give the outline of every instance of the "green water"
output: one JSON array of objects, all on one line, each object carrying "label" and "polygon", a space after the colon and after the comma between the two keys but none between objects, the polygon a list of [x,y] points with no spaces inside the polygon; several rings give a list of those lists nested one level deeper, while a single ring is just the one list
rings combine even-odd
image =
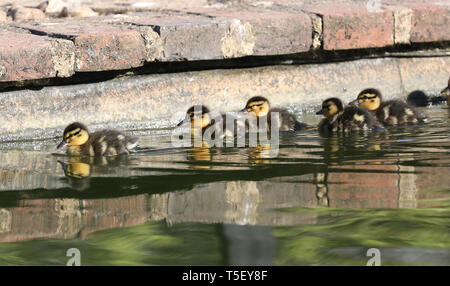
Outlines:
[{"label": "green water", "polygon": [[[274,159],[269,156],[272,147],[238,148],[172,148],[170,141],[171,130],[153,130],[139,131],[142,150],[129,156],[109,159],[75,160],[54,152],[58,139],[35,142],[0,143],[0,265],[65,265],[70,258],[65,252],[72,247],[81,250],[81,265],[365,265],[371,257],[366,256],[369,248],[379,248],[381,265],[450,265],[450,110],[446,105],[422,109],[431,119],[429,123],[411,127],[389,128],[387,132],[322,137],[313,129],[293,134],[282,134],[278,155]],[[314,127],[320,118],[299,112],[298,117]],[[65,176],[63,166],[71,166],[71,176]]]}]

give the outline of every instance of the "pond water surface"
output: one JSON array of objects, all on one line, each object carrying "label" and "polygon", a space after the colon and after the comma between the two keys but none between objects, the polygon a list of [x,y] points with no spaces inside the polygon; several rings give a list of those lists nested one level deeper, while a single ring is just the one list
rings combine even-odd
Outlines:
[{"label": "pond water surface", "polygon": [[[376,248],[380,251],[381,265],[450,265],[450,110],[446,104],[422,109],[431,119],[429,123],[415,126],[389,128],[387,132],[321,137],[314,128],[294,134],[285,134],[281,137],[278,157],[269,157],[270,147],[262,146],[251,148],[172,148],[170,140],[171,130],[148,130],[140,132],[141,150],[127,157],[89,160],[72,159],[55,151],[58,139],[35,142],[0,143],[0,265],[65,265],[69,258],[65,254],[70,247],[81,250],[81,265],[367,265],[367,249]],[[320,119],[311,114],[297,113],[300,119],[315,127]]]}]

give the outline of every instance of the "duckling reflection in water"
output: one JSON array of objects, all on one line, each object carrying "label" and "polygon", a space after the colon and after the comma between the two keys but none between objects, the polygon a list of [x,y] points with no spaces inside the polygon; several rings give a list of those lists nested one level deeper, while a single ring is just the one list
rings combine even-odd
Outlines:
[{"label": "duckling reflection in water", "polygon": [[89,177],[91,173],[91,168],[90,164],[81,162],[72,162],[66,163],[62,161],[58,160],[58,163],[60,163],[65,175],[66,176],[72,178],[79,179],[83,179]]},{"label": "duckling reflection in water", "polygon": [[[191,151],[189,152],[188,156],[188,160],[200,164],[194,164],[189,166],[190,168],[197,169],[211,169],[211,165],[208,163],[212,161],[212,156],[210,147],[208,143],[206,142],[202,142],[202,146],[200,147],[193,147]],[[204,164],[201,163],[206,163]]]},{"label": "duckling reflection in water", "polygon": [[322,133],[335,132],[339,131],[348,132],[360,130],[373,130],[380,131],[384,129],[382,125],[366,110],[355,106],[348,106],[344,108],[342,101],[338,98],[329,98],[323,101],[321,110],[316,113],[325,117],[319,124],[319,131]]},{"label": "duckling reflection in water", "polygon": [[91,168],[90,164],[81,162],[70,162],[68,163],[58,160],[58,163],[60,163],[65,175],[68,180],[69,185],[70,184],[71,188],[80,191],[87,190],[90,186],[90,182]]},{"label": "duckling reflection in water", "polygon": [[273,154],[271,154],[271,145],[269,144],[259,144],[255,147],[250,147],[249,150],[249,163],[254,164],[269,164],[270,162],[269,158],[274,158]]},{"label": "duckling reflection in water", "polygon": [[[251,126],[255,124],[248,124],[253,128],[257,129],[259,131],[270,131],[276,125],[279,131],[298,131],[304,129],[307,125],[298,121],[293,114],[291,114],[288,110],[280,108],[271,108],[270,105],[269,100],[264,97],[260,96],[256,96],[249,99],[246,104],[244,108],[240,112],[246,112],[251,113],[256,116],[256,127]],[[279,117],[273,117],[275,113]]]},{"label": "duckling reflection in water", "polygon": [[400,100],[395,100],[383,101],[381,93],[378,89],[369,88],[364,90],[358,95],[357,99],[351,102],[351,104],[356,103],[361,107],[371,112],[378,120],[380,122],[386,125],[404,125],[414,123],[423,122],[427,120],[427,116],[417,111],[405,102]]},{"label": "duckling reflection in water", "polygon": [[341,161],[345,159],[349,154],[356,154],[360,155],[367,154],[369,157],[372,152],[382,151],[382,138],[385,133],[367,133],[362,136],[361,134],[357,133],[346,134],[340,133],[334,133],[321,137],[321,144],[323,147],[323,156],[324,162],[328,165],[339,165]]},{"label": "duckling reflection in water", "polygon": [[115,130],[102,130],[92,133],[89,132],[86,126],[79,122],[75,122],[66,127],[63,133],[63,139],[57,147],[59,149],[67,145],[68,146],[67,153],[72,156],[113,156],[123,154],[129,154],[130,150],[136,147],[138,138],[136,137],[127,136]]},{"label": "duckling reflection in water", "polygon": [[111,173],[112,168],[129,164],[130,160],[128,156],[122,155],[117,156],[111,156],[107,157],[103,156],[99,156],[93,157],[89,156],[73,156],[69,157],[69,162],[57,161],[61,166],[64,172],[65,176],[69,179],[69,183],[72,188],[79,190],[83,190],[89,187],[89,182],[90,178],[93,173],[102,174],[107,174]]}]

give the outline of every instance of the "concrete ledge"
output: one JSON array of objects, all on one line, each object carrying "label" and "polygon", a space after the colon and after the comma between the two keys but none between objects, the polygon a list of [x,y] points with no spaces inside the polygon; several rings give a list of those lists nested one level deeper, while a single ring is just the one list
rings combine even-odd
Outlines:
[{"label": "concrete ledge", "polygon": [[207,103],[213,110],[222,111],[240,110],[249,97],[259,95],[266,96],[278,105],[296,104],[306,109],[311,107],[316,108],[325,97],[338,96],[347,101],[352,100],[363,89],[369,87],[379,87],[386,97],[402,97],[413,90],[420,89],[432,94],[438,93],[447,83],[450,72],[450,57],[429,57],[427,58],[397,58],[365,59],[338,63],[277,66],[244,69],[218,70],[124,77],[98,83],[45,87],[39,90],[12,91],[0,93],[0,105],[3,115],[0,119],[0,141],[61,136],[60,132],[68,122],[80,120],[89,125],[101,124],[106,126],[131,129],[173,127],[183,116],[189,106],[196,103]]}]

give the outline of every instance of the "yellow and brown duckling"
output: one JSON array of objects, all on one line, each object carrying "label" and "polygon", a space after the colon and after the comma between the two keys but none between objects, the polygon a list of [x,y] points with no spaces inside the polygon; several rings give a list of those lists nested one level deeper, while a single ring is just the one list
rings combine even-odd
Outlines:
[{"label": "yellow and brown duckling", "polygon": [[352,101],[351,104],[356,103],[361,107],[371,112],[377,119],[380,123],[387,125],[404,125],[413,123],[424,122],[427,116],[417,111],[405,102],[400,100],[395,100],[383,101],[381,92],[378,89],[368,88],[359,93],[356,100]]},{"label": "yellow and brown duckling", "polygon": [[[244,122],[239,120],[231,114],[212,113],[209,108],[204,105],[194,105],[187,110],[185,119],[178,123],[177,126],[183,125],[189,122],[190,124],[191,135],[201,135],[199,136],[209,135],[209,139],[215,139],[217,135],[221,138],[226,137],[234,137],[238,135],[241,129],[241,128],[246,128]],[[235,126],[229,126],[231,122]],[[245,129],[244,129],[243,133],[245,133]]]},{"label": "yellow and brown duckling", "polygon": [[319,132],[334,132],[339,131],[348,132],[360,130],[375,130],[380,131],[384,129],[382,125],[376,119],[371,113],[364,109],[353,105],[345,107],[340,99],[335,97],[326,99],[322,104],[322,109],[315,114],[321,114],[325,117],[319,124]]},{"label": "yellow and brown duckling", "polygon": [[260,96],[256,96],[249,99],[246,104],[242,112],[250,112],[254,114],[258,119],[257,128],[260,129],[264,126],[259,125],[261,118],[266,118],[267,126],[267,131],[271,130],[270,129],[273,114],[278,113],[279,118],[278,125],[279,131],[297,131],[302,129],[306,127],[306,124],[300,122],[296,119],[294,115],[289,112],[288,110],[280,108],[271,108],[269,101],[264,97]]},{"label": "yellow and brown duckling", "polygon": [[68,145],[67,153],[70,155],[85,156],[112,156],[124,154],[129,154],[130,150],[136,147],[138,138],[136,137],[127,136],[115,130],[101,130],[96,132],[90,133],[85,125],[78,122],[74,122],[65,128],[63,135],[63,139],[57,147],[58,149]]},{"label": "yellow and brown duckling", "polygon": [[191,135],[194,135],[196,131],[201,131],[201,134],[203,134],[209,126],[215,123],[211,121],[209,108],[203,105],[194,105],[187,110],[186,116],[182,121],[177,124],[178,127],[183,125],[189,122],[191,130]]}]

